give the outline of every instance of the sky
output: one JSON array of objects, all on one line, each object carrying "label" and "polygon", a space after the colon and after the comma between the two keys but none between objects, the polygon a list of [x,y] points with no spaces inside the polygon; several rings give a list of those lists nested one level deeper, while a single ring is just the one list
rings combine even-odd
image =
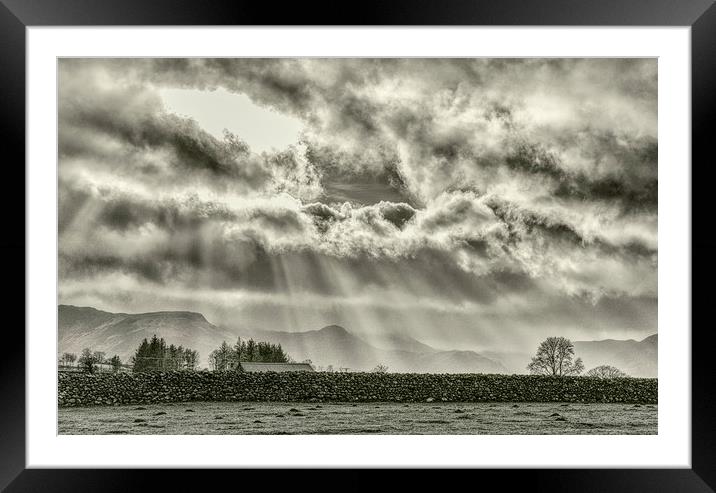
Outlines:
[{"label": "sky", "polygon": [[59,63],[59,302],[115,311],[193,310],[226,327],[299,331],[337,324],[359,334],[399,332],[441,348],[524,350],[547,336],[560,335],[577,340],[641,338],[657,332],[657,60],[647,59],[61,59]]}]

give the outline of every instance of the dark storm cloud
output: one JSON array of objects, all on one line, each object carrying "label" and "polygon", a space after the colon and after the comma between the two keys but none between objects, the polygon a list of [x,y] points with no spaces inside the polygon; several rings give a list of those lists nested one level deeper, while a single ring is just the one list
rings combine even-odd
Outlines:
[{"label": "dark storm cloud", "polygon": [[347,201],[368,205],[382,201],[405,202],[415,205],[411,201],[411,193],[399,170],[399,161],[395,152],[388,149],[375,149],[369,154],[359,151],[349,151],[327,146],[308,143],[305,157],[321,172],[324,191],[323,200],[327,202],[342,202]]},{"label": "dark storm cloud", "polygon": [[[143,199],[135,196],[119,194],[108,188],[93,192],[80,188],[61,180],[59,184],[60,194],[59,234],[62,236],[66,229],[73,227],[72,220],[81,215],[81,210],[85,208],[97,211],[93,219],[95,226],[123,232],[129,231],[147,225],[170,231],[200,227],[205,221],[235,221],[237,216],[223,204],[214,202],[203,202],[194,197],[190,197],[184,200],[171,199],[161,200]],[[85,225],[74,225],[81,228]]]},{"label": "dark storm cloud", "polygon": [[[365,157],[377,152],[415,160],[436,160],[430,174],[440,174],[435,186],[455,185],[453,178],[471,178],[470,166],[486,168],[503,166],[525,174],[543,174],[555,181],[556,196],[578,200],[621,200],[626,208],[639,204],[654,208],[655,138],[649,138],[637,124],[623,132],[624,121],[615,121],[612,130],[601,123],[599,109],[586,103],[605,106],[601,97],[618,106],[619,98],[637,107],[633,117],[655,117],[655,72],[651,61],[593,60],[335,60],[328,64],[316,60],[262,59],[118,60],[103,64],[115,73],[126,73],[128,77],[176,87],[206,89],[220,87],[247,94],[258,102],[302,117],[316,132],[315,141],[325,140],[333,148],[362,149]],[[537,105],[534,111],[544,113],[540,100],[560,97],[571,125],[530,123],[546,146],[531,141],[528,104]],[[420,104],[402,100],[399,90],[392,101],[383,97],[384,85],[417,76],[426,99]],[[568,172],[571,165],[558,155],[578,150],[589,165],[578,173]],[[428,163],[402,162],[403,171],[388,179],[393,183],[405,183],[416,179],[415,170],[406,173],[405,166],[432,166]],[[633,186],[622,172],[636,166],[644,166],[646,174]],[[446,112],[467,112],[477,110],[471,121],[452,124]],[[482,133],[495,133],[492,122],[501,122],[494,147],[481,144]],[[368,164],[333,162],[333,168],[349,169]],[[425,198],[419,189],[410,191]],[[429,183],[411,184],[425,188]]]},{"label": "dark storm cloud", "polygon": [[201,203],[197,201],[181,204],[175,201],[167,201],[160,203],[144,203],[124,197],[115,197],[106,201],[102,206],[102,210],[96,221],[111,229],[125,231],[148,224],[154,225],[160,228],[173,231],[201,227],[207,220],[220,221],[235,221],[237,216],[221,204],[211,203]]},{"label": "dark storm cloud", "polygon": [[622,255],[628,258],[646,258],[650,259],[657,254],[657,250],[637,241],[632,241],[617,245],[610,244],[607,240],[597,237],[587,238],[573,226],[556,218],[521,209],[513,204],[509,204],[494,199],[487,202],[488,206],[505,225],[508,233],[505,238],[507,244],[514,245],[526,239],[531,239],[539,235],[549,244],[566,243],[576,248],[593,248],[606,255]]},{"label": "dark storm cloud", "polygon": [[126,73],[129,77],[147,80],[158,84],[191,89],[210,90],[223,87],[233,91],[249,93],[258,101],[284,111],[304,116],[310,116],[311,110],[316,102],[315,96],[317,87],[316,74],[307,73],[300,60],[280,59],[208,59],[116,59],[107,61],[101,65],[117,73]]},{"label": "dark storm cloud", "polygon": [[[618,135],[611,131],[583,129],[573,135],[560,136],[554,144],[554,150],[550,150],[543,145],[527,140],[517,132],[506,132],[502,137],[500,148],[484,149],[475,139],[474,128],[453,129],[449,132],[435,133],[436,119],[416,109],[406,108],[392,117],[391,129],[403,138],[415,144],[412,148],[418,159],[440,163],[431,173],[433,177],[439,176],[447,183],[454,183],[454,178],[465,179],[470,173],[470,167],[482,169],[484,179],[476,181],[477,186],[489,189],[489,181],[501,179],[496,177],[502,168],[531,177],[543,178],[556,198],[584,201],[618,201],[625,211],[637,208],[655,211],[657,203],[657,147],[655,138]],[[590,169],[572,169],[563,162],[570,157],[560,157],[559,148],[578,149],[582,157],[591,163]],[[500,110],[501,118],[507,118],[510,110],[503,106]]]},{"label": "dark storm cloud", "polygon": [[165,150],[172,154],[172,163],[177,167],[245,181],[253,186],[259,186],[269,179],[269,173],[252,158],[245,143],[230,137],[223,143],[202,130],[194,121],[167,114],[161,114],[159,100],[132,89],[124,91],[113,91],[100,95],[82,96],[75,94],[61,99],[60,113],[61,117],[59,147],[60,157],[79,157],[92,159],[98,157],[91,145],[82,145],[78,140],[83,133],[86,142],[88,134],[95,138],[106,136],[131,149],[144,151],[151,150]]},{"label": "dark storm cloud", "polygon": [[277,288],[274,278],[266,274],[271,270],[267,254],[254,241],[237,242],[227,245],[214,238],[210,249],[205,249],[205,239],[193,237],[186,238],[176,235],[174,245],[168,242],[159,248],[143,251],[129,257],[110,252],[104,253],[97,251],[82,255],[61,253],[59,259],[59,270],[61,275],[67,279],[88,281],[95,278],[119,273],[132,276],[142,282],[148,281],[160,285],[170,285],[179,283],[204,289],[219,289],[240,288],[270,292]]},{"label": "dark storm cloud", "polygon": [[302,210],[320,221],[329,221],[345,219],[345,216],[340,213],[340,212],[325,204],[319,202],[317,203],[311,203],[304,206]]},{"label": "dark storm cloud", "polygon": [[385,202],[380,204],[380,211],[382,216],[388,221],[395,225],[396,227],[401,228],[416,215],[416,210],[408,204],[402,203],[395,203]]},{"label": "dark storm cloud", "polygon": [[590,176],[586,173],[575,173],[571,178],[560,175],[555,176],[559,182],[554,192],[556,196],[586,200],[619,200],[625,211],[640,210],[655,211],[657,206],[658,174],[657,164],[658,156],[658,146],[655,138],[647,137],[633,137],[626,135],[618,135],[610,131],[597,131],[591,133],[585,132],[572,144],[580,149],[581,154],[597,166],[608,170],[595,177]]},{"label": "dark storm cloud", "polygon": [[[275,269],[265,262],[259,264],[256,252],[263,252],[276,262],[293,252],[335,259],[344,266],[357,270],[368,269],[365,257],[378,264],[382,258],[390,265],[416,262],[427,269],[453,273],[449,284],[474,296],[477,291],[453,274],[460,271],[462,277],[479,279],[505,273],[542,272],[543,264],[551,258],[580,260],[579,254],[591,258],[594,254],[627,263],[652,262],[656,251],[638,242],[614,245],[601,238],[585,238],[573,226],[507,204],[483,203],[473,194],[455,193],[428,211],[417,211],[407,204],[381,203],[371,206],[335,209],[319,202],[303,206],[294,201],[283,205],[260,201],[237,210],[193,198],[183,201],[154,201],[110,194],[89,197],[74,192],[83,206],[100,211],[89,229],[71,228],[72,239],[63,241],[61,252],[68,260],[65,274],[70,278],[75,267],[81,273],[94,264],[103,272],[114,268],[157,282],[184,280],[204,276],[208,285],[226,287],[232,282],[239,286],[251,287],[244,280],[275,275]],[[574,284],[577,293],[596,286],[608,292],[630,288],[634,281],[599,279],[590,273],[559,274]],[[387,278],[395,284],[398,278],[393,271]],[[409,277],[419,278],[418,270],[413,268]],[[463,257],[456,263],[456,252],[462,252]],[[302,287],[310,291],[316,287],[309,284]],[[397,231],[402,231],[402,237],[392,238]]]},{"label": "dark storm cloud", "polygon": [[277,153],[254,154],[239,137],[225,131],[223,139],[218,139],[201,128],[196,121],[167,112],[157,91],[138,80],[122,79],[127,74],[113,74],[92,61],[84,64],[76,60],[63,60],[60,65],[59,98],[59,157],[67,175],[78,169],[86,176],[88,161],[93,172],[103,170],[139,184],[161,187],[168,185],[188,186],[195,183],[214,189],[242,193],[274,191],[313,196],[320,193],[319,175],[304,158],[297,158],[297,149],[289,148]]},{"label": "dark storm cloud", "polygon": [[466,193],[455,193],[449,194],[441,207],[435,207],[426,211],[422,221],[422,226],[431,231],[452,227],[474,219],[478,222],[487,222],[493,219],[492,215],[484,203],[480,200],[478,194],[468,192]]},{"label": "dark storm cloud", "polygon": [[[408,302],[463,315],[465,331],[471,319],[523,330],[538,320],[598,327],[578,314],[588,312],[616,325],[652,323],[656,292],[658,187],[655,60],[285,59],[75,59],[60,61],[59,142],[60,176],[60,281],[78,292],[101,292],[111,285],[155,291],[167,299],[198,293],[259,292],[267,304],[284,303],[300,309],[304,294],[327,304],[372,303],[381,306]],[[238,135],[212,136],[194,120],[167,112],[161,97],[165,88],[205,91],[221,88],[247,97],[262,107],[299,118],[304,126],[299,142],[285,149],[257,154]],[[230,308],[233,297],[216,299]]]},{"label": "dark storm cloud", "polygon": [[[494,276],[477,277],[453,263],[451,250],[424,241],[389,256],[375,257],[373,248],[365,249],[359,243],[346,250],[340,248],[316,250],[304,238],[311,235],[310,225],[301,215],[307,213],[324,221],[354,221],[350,228],[362,235],[373,233],[377,242],[393,228],[398,229],[415,216],[416,212],[406,204],[381,203],[371,207],[342,213],[319,203],[311,204],[299,210],[267,206],[254,208],[239,214],[218,206],[194,200],[183,202],[144,201],[129,197],[92,196],[74,191],[69,187],[62,193],[69,209],[88,207],[101,211],[90,228],[66,226],[61,232],[60,273],[64,279],[88,279],[117,272],[159,284],[200,283],[205,288],[221,289],[240,288],[270,292],[281,292],[295,290],[322,295],[334,295],[342,292],[341,280],[350,276],[353,294],[374,288],[390,289],[402,284],[452,302],[476,301],[491,302],[501,290],[523,289],[532,283],[524,274],[496,272]],[[294,242],[292,248],[275,249],[276,243],[265,236],[269,230]],[[432,287],[438,286],[440,291],[432,294]],[[244,228],[236,231],[236,224],[242,224]],[[68,205],[71,200],[78,202],[76,206]]]}]

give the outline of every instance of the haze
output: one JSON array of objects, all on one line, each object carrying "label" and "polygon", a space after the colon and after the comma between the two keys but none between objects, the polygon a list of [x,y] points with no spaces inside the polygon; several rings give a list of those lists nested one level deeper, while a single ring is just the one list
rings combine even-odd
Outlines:
[{"label": "haze", "polygon": [[59,63],[59,303],[127,313],[179,310],[199,311],[215,323],[235,328],[300,331],[336,324],[367,336],[401,332],[440,349],[528,350],[546,336],[561,335],[580,340],[642,338],[657,332],[657,60],[649,59],[62,59]]}]

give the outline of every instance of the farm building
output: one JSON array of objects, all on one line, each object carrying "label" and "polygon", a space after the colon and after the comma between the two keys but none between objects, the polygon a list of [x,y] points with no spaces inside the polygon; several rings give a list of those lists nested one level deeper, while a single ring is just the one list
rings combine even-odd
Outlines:
[{"label": "farm building", "polygon": [[313,372],[314,370],[310,364],[306,363],[275,363],[253,362],[240,362],[241,370],[248,372],[287,372],[306,371]]}]

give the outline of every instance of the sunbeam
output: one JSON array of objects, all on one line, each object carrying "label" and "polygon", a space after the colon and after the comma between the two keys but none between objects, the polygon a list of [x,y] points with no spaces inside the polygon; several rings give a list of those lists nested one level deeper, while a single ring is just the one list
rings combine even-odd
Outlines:
[{"label": "sunbeam", "polygon": [[[194,59],[62,59],[59,63],[59,302],[125,313],[194,310],[221,329],[222,337],[291,338],[292,357],[314,360],[325,366],[370,370],[380,364],[407,371],[498,370],[500,365],[478,367],[481,355],[530,352],[540,341],[555,334],[580,340],[627,337],[642,339],[657,332],[658,225],[657,64],[653,59],[512,59]],[[321,337],[353,349],[341,354],[317,342]]]}]

